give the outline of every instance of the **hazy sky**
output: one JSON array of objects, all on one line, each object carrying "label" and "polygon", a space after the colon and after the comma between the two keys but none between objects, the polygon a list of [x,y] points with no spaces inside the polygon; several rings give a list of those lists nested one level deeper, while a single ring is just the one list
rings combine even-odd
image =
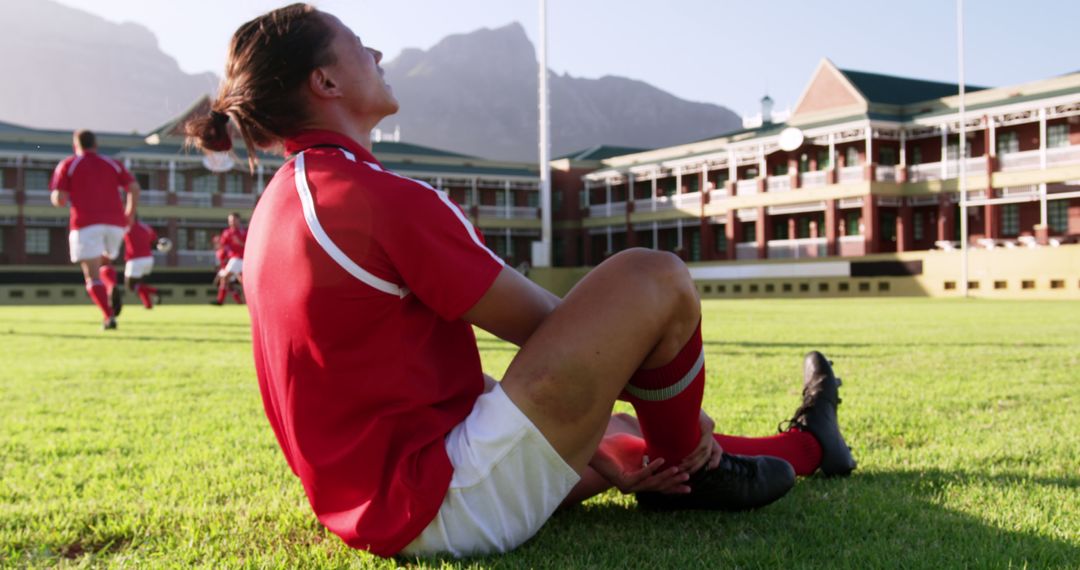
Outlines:
[{"label": "hazy sky", "polygon": [[[793,105],[821,57],[827,57],[843,68],[954,82],[957,73],[955,0],[665,0],[548,0],[549,66],[554,72],[593,78],[608,74],[640,79],[686,99],[722,104],[743,115],[758,111],[758,100],[767,90],[780,110]],[[1080,70],[1080,45],[1076,41],[1076,23],[1080,21],[1080,0],[966,0],[967,83],[993,86],[1015,84]],[[538,46],[538,0],[321,0],[313,4],[338,16],[368,44],[383,50],[389,60],[406,47],[429,48],[445,36],[519,21]],[[158,37],[161,47],[188,72],[212,71],[221,75],[228,38],[243,21],[287,2],[264,0],[59,0],[116,22],[133,21],[148,27]]]}]

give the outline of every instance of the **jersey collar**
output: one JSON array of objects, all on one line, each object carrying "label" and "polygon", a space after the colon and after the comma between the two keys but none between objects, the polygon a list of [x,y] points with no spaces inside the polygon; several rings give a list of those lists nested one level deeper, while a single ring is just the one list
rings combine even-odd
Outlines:
[{"label": "jersey collar", "polygon": [[285,148],[286,154],[291,156],[310,148],[320,146],[338,146],[356,155],[359,161],[379,163],[377,159],[366,149],[350,137],[333,131],[317,129],[302,130],[294,136],[285,139]]}]

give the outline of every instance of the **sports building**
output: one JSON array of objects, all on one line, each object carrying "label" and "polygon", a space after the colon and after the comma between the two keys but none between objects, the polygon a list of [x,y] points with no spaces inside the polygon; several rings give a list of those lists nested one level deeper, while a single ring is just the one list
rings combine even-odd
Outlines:
[{"label": "sports building", "polygon": [[[1080,150],[1080,72],[1009,87],[967,86],[964,154],[961,158],[957,85],[841,69],[823,59],[789,114],[775,115],[766,96],[761,115],[738,130],[705,140],[652,150],[600,146],[553,160],[554,264],[558,267],[592,266],[621,249],[637,246],[674,251],[689,263],[704,295],[828,294],[948,294],[959,290],[960,172],[966,171],[968,225],[973,267],[968,284],[972,290],[1080,295]],[[227,213],[238,209],[246,218],[282,157],[261,156],[258,172],[250,175],[243,154],[229,173],[211,173],[200,154],[183,147],[180,129],[187,117],[207,112],[205,98],[172,122],[147,135],[98,134],[100,151],[124,161],[144,189],[139,216],[178,246],[158,259],[158,267],[173,268],[178,282],[184,268],[203,270],[213,264],[211,236],[222,228]],[[8,267],[0,281],[0,303],[19,289],[20,298],[46,296],[12,286],[37,282],[54,267],[81,279],[67,262],[67,212],[49,206],[48,181],[54,165],[70,152],[70,131],[45,131],[0,124],[0,261]],[[385,139],[374,144],[374,154],[389,168],[447,191],[483,232],[490,248],[514,266],[528,260],[531,242],[540,238],[538,174],[534,164],[490,161]],[[581,271],[567,271],[552,282],[571,282]],[[202,298],[203,292],[187,287],[180,295]]]}]

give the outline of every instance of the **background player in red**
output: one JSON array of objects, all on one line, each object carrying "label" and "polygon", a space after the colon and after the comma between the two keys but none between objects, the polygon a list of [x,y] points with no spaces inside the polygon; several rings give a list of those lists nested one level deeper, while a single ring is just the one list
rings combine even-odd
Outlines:
[{"label": "background player in red", "polygon": [[[283,147],[290,158],[274,176],[253,214],[246,249],[245,287],[252,322],[253,350],[265,411],[289,466],[299,478],[320,521],[350,545],[379,555],[449,553],[456,555],[508,551],[531,537],[562,502],[592,474],[636,493],[645,507],[741,510],[768,505],[792,488],[796,471],[784,458],[724,454],[701,407],[705,376],[698,293],[683,262],[669,253],[638,249],[618,253],[591,271],[563,300],[549,293],[503,264],[444,192],[386,170],[371,153],[370,130],[399,107],[377,64],[382,58],[336,18],[298,3],[247,22],[233,36],[223,85],[209,115],[187,125],[194,142],[210,152],[231,149],[230,121],[244,138],[252,166],[256,148]],[[843,475],[855,467],[835,421],[837,380],[819,352],[807,356],[808,379],[794,429],[773,437],[801,450],[809,462]],[[647,465],[628,465],[603,443],[617,397],[633,404]],[[521,347],[501,382],[484,377],[472,325]]]},{"label": "background player in red", "polygon": [[[82,266],[88,294],[104,315],[103,329],[116,329],[116,315],[120,313],[123,290],[118,286],[116,273],[110,262],[118,256],[128,221],[134,218],[137,206],[140,188],[132,176],[121,163],[97,153],[96,137],[88,129],[75,132],[73,139],[74,155],[62,160],[55,170],[51,182],[51,201],[56,208],[71,205],[69,243],[71,261]],[[118,189],[126,190],[126,205],[121,199]]]},{"label": "background player in red", "polygon": [[154,260],[151,249],[158,243],[158,235],[152,227],[136,219],[128,228],[124,236],[125,250],[125,284],[127,288],[137,294],[146,309],[151,309],[154,303],[151,298],[155,298],[160,305],[160,296],[156,288],[148,284],[144,280],[153,270]]},{"label": "background player in red", "polygon": [[229,222],[230,226],[219,235],[213,237],[215,248],[215,256],[218,263],[218,267],[213,282],[217,289],[217,298],[209,304],[223,306],[227,294],[231,293],[234,300],[237,304],[244,304],[242,293],[242,265],[243,245],[246,238],[246,231],[239,226],[239,215],[234,213],[229,215]]}]

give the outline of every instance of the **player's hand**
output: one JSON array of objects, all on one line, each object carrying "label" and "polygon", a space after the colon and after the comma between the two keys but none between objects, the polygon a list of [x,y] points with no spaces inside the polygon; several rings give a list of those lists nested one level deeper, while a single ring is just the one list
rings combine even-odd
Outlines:
[{"label": "player's hand", "polygon": [[714,469],[719,465],[723,450],[713,436],[715,428],[715,422],[701,409],[699,416],[699,422],[701,433],[701,438],[696,448],[682,462],[679,467],[687,473],[695,473],[699,468]]},{"label": "player's hand", "polygon": [[612,482],[620,491],[626,494],[641,492],[658,492],[668,494],[685,494],[691,492],[690,487],[685,484],[689,477],[687,473],[678,467],[664,468],[664,458],[659,458],[636,470],[620,471]]}]

